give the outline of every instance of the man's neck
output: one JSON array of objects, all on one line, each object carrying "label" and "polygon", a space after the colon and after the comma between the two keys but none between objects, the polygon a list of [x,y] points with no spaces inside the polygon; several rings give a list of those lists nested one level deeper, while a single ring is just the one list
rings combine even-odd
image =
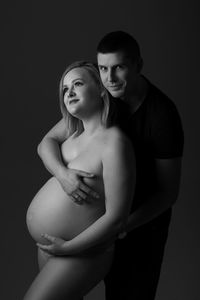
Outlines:
[{"label": "man's neck", "polygon": [[138,81],[136,89],[128,96],[124,100],[130,107],[130,109],[131,113],[135,113],[139,108],[145,99],[148,91],[149,85],[148,83],[143,76],[140,76],[138,79]]}]

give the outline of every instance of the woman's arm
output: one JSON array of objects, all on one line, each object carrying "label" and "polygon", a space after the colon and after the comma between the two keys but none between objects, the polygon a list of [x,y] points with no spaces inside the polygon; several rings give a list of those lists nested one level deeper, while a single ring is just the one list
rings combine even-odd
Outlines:
[{"label": "woman's arm", "polygon": [[[89,227],[74,238],[73,239],[62,244],[60,251],[60,255],[73,255],[84,251],[95,246],[106,242],[118,234],[123,228],[126,222],[130,209],[133,197],[135,185],[135,160],[132,147],[129,141],[118,130],[114,130],[114,133],[104,146],[105,151],[102,156],[103,172],[103,176],[105,191],[105,205],[106,207],[105,214],[103,215]],[[54,248],[51,246],[43,246],[42,249],[56,255]]]},{"label": "woman's arm", "polygon": [[38,154],[42,160],[47,170],[54,176],[55,176],[60,183],[63,189],[71,198],[75,202],[79,204],[83,201],[87,199],[87,196],[98,197],[98,194],[82,182],[83,177],[93,177],[93,174],[92,174],[79,170],[68,169],[63,162],[60,150],[60,144],[64,142],[67,138],[66,133],[66,125],[64,119],[61,119],[44,137],[38,146]]}]

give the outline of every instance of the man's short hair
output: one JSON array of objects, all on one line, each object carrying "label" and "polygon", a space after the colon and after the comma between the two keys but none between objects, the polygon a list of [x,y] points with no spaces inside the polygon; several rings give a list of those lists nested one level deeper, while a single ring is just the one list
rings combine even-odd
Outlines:
[{"label": "man's short hair", "polygon": [[130,59],[134,62],[140,59],[141,58],[140,49],[138,42],[129,34],[125,32],[121,31],[115,31],[107,34],[101,39],[97,47],[97,53],[101,53],[105,54],[107,53],[122,52]]}]

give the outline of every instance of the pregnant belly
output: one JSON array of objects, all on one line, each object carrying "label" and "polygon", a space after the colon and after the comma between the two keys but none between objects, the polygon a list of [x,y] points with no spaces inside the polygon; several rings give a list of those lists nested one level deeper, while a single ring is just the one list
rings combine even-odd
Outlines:
[{"label": "pregnant belly", "polygon": [[60,237],[66,240],[71,239],[89,226],[96,220],[104,213],[104,205],[97,205],[93,203],[86,203],[79,205],[73,202],[66,194],[57,180],[53,177],[41,188],[32,201],[28,209],[26,218],[28,230],[35,241],[45,243],[43,242],[47,242],[41,236],[42,233],[47,233],[54,236]]}]

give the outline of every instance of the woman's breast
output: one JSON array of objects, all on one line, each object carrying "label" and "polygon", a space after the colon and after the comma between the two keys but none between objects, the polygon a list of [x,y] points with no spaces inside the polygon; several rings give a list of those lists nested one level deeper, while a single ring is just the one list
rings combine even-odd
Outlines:
[{"label": "woman's breast", "polygon": [[81,205],[74,203],[67,195],[63,190],[60,184],[55,177],[52,177],[39,191],[34,198],[31,203],[28,209],[26,218],[29,231],[33,238],[38,242],[44,242],[44,240],[41,236],[42,233],[47,233],[51,235],[61,237],[67,240],[71,239],[89,226],[103,214],[105,210],[104,201],[101,196],[99,199],[91,199],[93,201],[85,202]]}]

